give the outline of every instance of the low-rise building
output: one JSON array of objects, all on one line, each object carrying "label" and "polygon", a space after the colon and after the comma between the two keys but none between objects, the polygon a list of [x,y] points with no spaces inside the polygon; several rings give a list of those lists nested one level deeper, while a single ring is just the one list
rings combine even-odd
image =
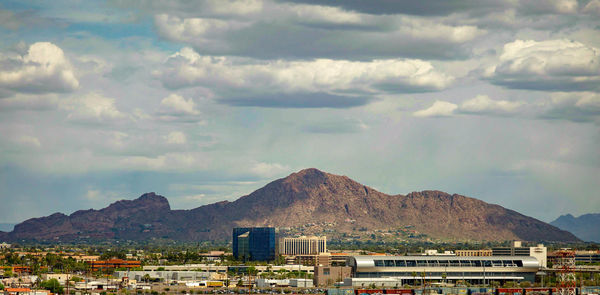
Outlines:
[{"label": "low-rise building", "polygon": [[527,247],[523,246],[521,241],[513,241],[510,247],[496,247],[492,248],[492,256],[530,256],[535,257],[543,268],[547,267],[547,248],[543,244],[539,244],[534,247]]},{"label": "low-rise building", "polygon": [[346,263],[352,268],[352,278],[392,278],[399,279],[402,286],[405,282],[413,284],[419,280],[455,282],[461,280],[474,284],[484,284],[492,280],[500,282],[513,281],[527,281],[534,282],[536,273],[540,268],[540,263],[536,258],[528,256],[501,256],[479,257],[437,256],[351,256]]},{"label": "low-rise building", "polygon": [[352,273],[352,268],[345,266],[315,266],[315,269],[313,279],[313,284],[319,287],[330,286],[338,282],[342,282],[346,278],[351,277]]},{"label": "low-rise building", "polygon": [[492,256],[492,250],[490,249],[482,249],[478,250],[454,250],[455,255],[458,256],[475,256],[473,257],[482,256]]},{"label": "low-rise building", "polygon": [[108,269],[126,268],[128,269],[141,267],[141,262],[139,261],[131,260],[113,259],[109,259],[111,260],[99,261],[91,261],[87,263],[89,263],[92,270],[93,271]]},{"label": "low-rise building", "polygon": [[60,284],[64,285],[68,279],[72,278],[73,275],[69,274],[61,274],[51,273],[47,273],[41,275],[42,280],[46,281],[47,280],[56,279]]}]

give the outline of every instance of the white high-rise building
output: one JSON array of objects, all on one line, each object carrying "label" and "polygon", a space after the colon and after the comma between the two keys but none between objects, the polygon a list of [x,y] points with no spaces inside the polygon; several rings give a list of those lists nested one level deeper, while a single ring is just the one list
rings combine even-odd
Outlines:
[{"label": "white high-rise building", "polygon": [[326,237],[324,236],[319,237],[315,236],[309,237],[303,236],[298,238],[286,237],[280,239],[279,250],[280,255],[317,255],[327,251],[326,244]]}]

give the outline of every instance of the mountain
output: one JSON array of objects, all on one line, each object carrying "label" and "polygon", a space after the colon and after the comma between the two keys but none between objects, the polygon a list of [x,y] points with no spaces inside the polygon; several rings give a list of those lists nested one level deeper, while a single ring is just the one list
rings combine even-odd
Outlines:
[{"label": "mountain", "polygon": [[508,209],[465,196],[437,191],[412,192],[407,195],[386,195],[347,177],[327,173],[314,169],[306,169],[274,181],[248,195],[244,196],[233,202],[225,201],[203,206],[190,210],[171,210],[167,199],[154,193],[148,193],[135,200],[116,202],[103,209],[78,211],[68,216],[58,213],[45,217],[31,219],[15,226],[12,232],[0,235],[0,239],[13,240],[48,240],[71,241],[81,239],[116,239],[143,240],[158,238],[193,241],[198,240],[230,240],[232,226],[262,226],[293,227],[321,225],[317,229],[333,230],[337,232],[352,233],[358,228],[363,231],[379,229],[406,228],[437,238],[490,240],[563,241],[579,241],[574,235],[543,222]]},{"label": "mountain", "polygon": [[570,214],[560,216],[560,217],[550,223],[550,224],[562,229],[569,231],[573,233],[579,238],[583,240],[588,241],[600,242],[600,212],[595,214],[587,214],[576,217]]},{"label": "mountain", "polygon": [[7,231],[7,230],[9,231],[13,229],[15,224],[9,223],[0,223],[0,231]]}]

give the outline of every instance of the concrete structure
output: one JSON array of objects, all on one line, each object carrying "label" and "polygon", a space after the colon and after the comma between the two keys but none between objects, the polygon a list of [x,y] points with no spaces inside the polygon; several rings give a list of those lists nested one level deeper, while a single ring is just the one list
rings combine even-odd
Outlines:
[{"label": "concrete structure", "polygon": [[324,236],[317,237],[317,236],[306,237],[305,235],[304,236],[295,238],[291,237],[287,237],[280,239],[279,248],[279,254],[284,255],[317,255],[324,252],[327,252],[327,248],[326,237]]},{"label": "concrete structure", "polygon": [[233,256],[237,259],[245,261],[271,261],[275,259],[276,249],[276,243],[275,228],[271,227],[254,227],[252,228],[234,228],[232,233],[233,249]]},{"label": "concrete structure", "polygon": [[2,291],[4,295],[51,295],[50,291],[46,290],[32,290],[28,288],[6,288]]},{"label": "concrete structure", "polygon": [[443,256],[455,256],[455,253],[451,251],[445,251],[442,253],[435,249],[427,249],[420,255],[424,255]]},{"label": "concrete structure", "polygon": [[61,285],[65,285],[66,281],[74,276],[70,274],[61,274],[47,273],[45,274],[41,274],[41,276],[42,280],[46,281],[47,280],[56,279]]},{"label": "concrete structure", "polygon": [[313,279],[313,284],[319,287],[330,286],[338,282],[342,282],[346,278],[351,277],[352,273],[352,268],[344,266],[315,266],[315,269]]},{"label": "concrete structure", "polygon": [[290,286],[290,280],[288,279],[265,279],[261,278],[256,280],[256,287],[260,288],[281,287],[286,287]]},{"label": "concrete structure", "polygon": [[140,261],[131,260],[113,259],[102,261],[91,261],[87,262],[90,266],[92,271],[96,271],[100,270],[109,269],[126,268],[128,269],[141,267]]},{"label": "concrete structure", "polygon": [[151,279],[159,279],[166,282],[173,281],[186,281],[209,280],[213,278],[209,272],[195,271],[116,271],[114,275],[120,279],[127,278],[131,280],[135,280],[139,282],[144,281],[146,275]]},{"label": "concrete structure", "polygon": [[368,278],[372,279],[389,278],[400,279],[402,283],[413,283],[418,280],[432,280],[453,282],[463,280],[476,284],[487,283],[492,280],[500,282],[511,281],[526,281],[534,282],[536,273],[540,268],[540,264],[535,257],[513,256],[477,257],[436,256],[351,256],[346,263],[352,268],[353,278]]},{"label": "concrete structure", "polygon": [[313,280],[311,279],[291,279],[289,280],[290,284],[290,287],[303,288],[312,288],[313,286]]},{"label": "concrete structure", "polygon": [[11,248],[11,244],[5,243],[7,242],[4,242],[0,243],[0,249],[6,249]]},{"label": "concrete structure", "polygon": [[490,249],[482,249],[480,250],[454,250],[455,255],[458,256],[492,256],[492,250]]},{"label": "concrete structure", "polygon": [[543,268],[547,268],[547,248],[543,244],[539,244],[535,247],[524,247],[521,241],[513,241],[510,247],[498,247],[492,248],[492,256],[530,256],[535,257]]}]

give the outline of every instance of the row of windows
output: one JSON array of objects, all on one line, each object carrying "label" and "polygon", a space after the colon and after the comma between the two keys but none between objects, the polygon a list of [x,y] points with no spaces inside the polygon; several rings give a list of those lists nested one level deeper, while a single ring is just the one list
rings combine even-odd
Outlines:
[{"label": "row of windows", "polygon": [[[526,277],[531,275],[531,273],[513,272],[448,272],[446,274],[447,277],[511,277]],[[393,277],[410,277],[421,278],[423,274],[422,272],[360,272],[356,273],[356,277],[361,278],[370,278]],[[425,277],[443,277],[444,272],[425,272]]]},{"label": "row of windows", "polygon": [[522,260],[375,260],[374,262],[376,267],[522,267],[523,264]]}]

